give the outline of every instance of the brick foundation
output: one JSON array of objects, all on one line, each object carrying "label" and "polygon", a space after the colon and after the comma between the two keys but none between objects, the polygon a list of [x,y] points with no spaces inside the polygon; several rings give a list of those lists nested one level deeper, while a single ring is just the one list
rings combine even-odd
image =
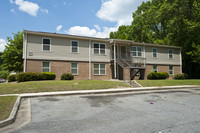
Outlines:
[{"label": "brick foundation", "polygon": [[[62,74],[65,73],[71,73],[71,62],[67,61],[49,61],[50,63],[50,71],[56,74],[56,79],[59,80],[60,80]],[[78,75],[74,75],[74,79],[77,80],[88,80],[89,78],[89,63],[87,62],[75,62],[78,63]],[[94,75],[93,72],[93,64],[95,63],[91,63],[91,79],[94,80],[109,80],[113,78],[112,73],[115,71],[112,71],[113,67],[112,67],[111,63],[105,63],[106,65],[106,75]],[[29,72],[42,72],[42,60],[27,60],[27,67],[26,71]],[[130,69],[128,68],[124,68],[124,69],[118,66],[118,70],[119,76],[118,78],[120,78],[124,80],[130,80]],[[158,72],[165,72],[169,73],[169,65],[157,65],[158,67]],[[147,74],[151,72],[153,69],[153,65],[146,65],[146,69],[143,71],[144,75],[144,79],[147,79]],[[170,75],[169,79],[173,79],[173,76],[176,74],[180,73],[180,66],[173,66],[174,68],[174,75]],[[138,77],[137,78],[138,80]]]},{"label": "brick foundation", "polygon": [[[165,72],[169,73],[169,65],[157,65],[158,69],[158,72]],[[147,74],[151,72],[152,70],[153,72],[153,65],[146,65],[145,74],[144,80],[145,79],[147,79]],[[176,74],[181,73],[180,68],[180,66],[173,66],[174,68],[174,75],[169,75],[169,79],[173,79],[173,76]]]},{"label": "brick foundation", "polygon": [[[65,73],[71,73],[71,63],[73,62],[63,61],[49,61],[50,63],[50,71],[56,74],[56,79],[59,80],[60,80],[62,74]],[[87,62],[75,62],[78,63],[78,75],[74,75],[74,79],[77,80],[88,80],[89,78],[89,63]],[[91,63],[91,79],[94,80],[107,80],[112,79],[112,75],[110,63],[105,63],[106,65],[106,75],[93,75],[93,63]],[[27,68],[26,72],[42,72],[42,60],[27,60]]]}]

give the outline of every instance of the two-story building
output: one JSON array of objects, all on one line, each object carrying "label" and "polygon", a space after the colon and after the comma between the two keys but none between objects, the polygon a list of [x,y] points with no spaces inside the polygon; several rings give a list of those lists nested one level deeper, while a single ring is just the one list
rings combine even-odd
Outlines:
[{"label": "two-story building", "polygon": [[142,43],[126,40],[113,39],[109,39],[89,37],[70,35],[53,33],[43,32],[30,31],[24,30],[23,52],[24,68],[24,72],[52,72],[56,74],[56,79],[60,79],[61,75],[64,73],[72,73],[75,79],[81,79],[104,80],[114,79],[129,80],[135,78],[135,75],[141,79],[147,79],[147,74],[152,71],[161,72],[165,72],[169,73],[171,79],[174,74],[182,73],[182,64],[181,49],[180,47],[154,44]]}]

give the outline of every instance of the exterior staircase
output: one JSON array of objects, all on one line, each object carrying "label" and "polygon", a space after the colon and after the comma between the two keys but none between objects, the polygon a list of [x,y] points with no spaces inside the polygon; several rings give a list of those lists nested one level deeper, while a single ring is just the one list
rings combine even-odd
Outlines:
[{"label": "exterior staircase", "polygon": [[134,77],[140,72],[140,69],[145,69],[145,58],[135,58],[129,57],[131,58],[117,58],[116,60],[117,64],[119,64],[123,69],[125,68],[129,68],[130,70],[130,78],[131,80],[135,78]]}]

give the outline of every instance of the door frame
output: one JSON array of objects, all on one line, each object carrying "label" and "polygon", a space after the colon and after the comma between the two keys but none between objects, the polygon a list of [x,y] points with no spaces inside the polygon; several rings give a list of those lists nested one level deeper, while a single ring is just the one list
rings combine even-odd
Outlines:
[{"label": "door frame", "polygon": [[127,46],[125,45],[120,45],[120,57],[123,58],[122,55],[121,47],[123,47],[121,46],[125,47],[125,59],[127,56]]}]

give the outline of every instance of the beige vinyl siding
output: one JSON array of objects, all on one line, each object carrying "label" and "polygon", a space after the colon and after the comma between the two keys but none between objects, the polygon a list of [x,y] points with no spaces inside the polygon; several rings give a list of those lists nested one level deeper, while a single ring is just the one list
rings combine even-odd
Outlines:
[{"label": "beige vinyl siding", "polygon": [[[173,48],[169,48],[155,47],[147,47],[146,45],[145,49],[145,53],[146,61],[147,64],[163,64],[176,65],[180,65],[180,49]],[[153,58],[152,53],[152,48],[157,48],[158,56],[158,58]],[[173,50],[173,59],[169,59],[168,52],[169,49]]]},{"label": "beige vinyl siding", "polygon": [[[58,60],[77,61],[89,61],[89,40],[83,40],[71,39],[55,37],[44,36],[32,35],[28,35],[27,50],[27,59],[33,59],[52,60]],[[91,61],[102,62],[109,62],[110,60],[110,48],[108,44],[106,44],[106,54],[104,55],[94,55],[92,51],[93,51],[93,42],[91,41],[92,48],[91,49]],[[42,38],[51,38],[51,51],[42,51]],[[72,40],[77,40],[79,43],[79,53],[71,53],[70,49],[71,41]],[[32,54],[33,52],[33,56],[29,56],[28,54],[31,50]]]}]

